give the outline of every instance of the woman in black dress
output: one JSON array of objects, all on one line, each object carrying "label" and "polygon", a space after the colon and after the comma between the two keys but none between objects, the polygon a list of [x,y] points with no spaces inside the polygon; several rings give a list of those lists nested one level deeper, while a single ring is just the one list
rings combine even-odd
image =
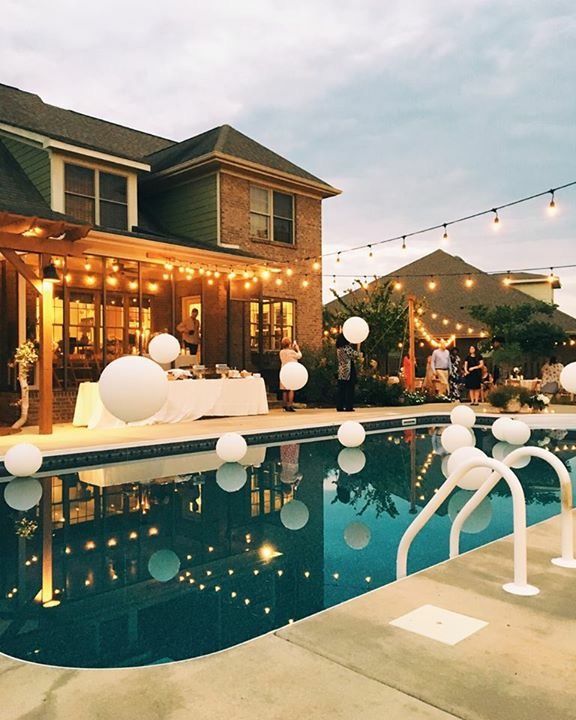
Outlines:
[{"label": "woman in black dress", "polygon": [[470,346],[469,353],[464,362],[464,367],[465,383],[466,387],[469,391],[471,405],[479,405],[482,382],[482,371],[483,361],[482,357],[475,347],[476,346]]}]

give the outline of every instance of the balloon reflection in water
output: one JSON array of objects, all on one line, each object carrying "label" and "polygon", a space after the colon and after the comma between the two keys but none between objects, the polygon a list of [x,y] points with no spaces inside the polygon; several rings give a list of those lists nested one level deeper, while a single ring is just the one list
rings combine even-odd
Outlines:
[{"label": "balloon reflection in water", "polygon": [[171,550],[165,549],[154,552],[151,556],[148,562],[148,571],[153,578],[160,582],[167,582],[174,578],[180,569],[180,560],[176,554]]},{"label": "balloon reflection in water", "polygon": [[20,511],[25,511],[29,510],[38,504],[42,496],[42,485],[36,478],[15,478],[6,485],[4,492],[4,499],[10,508]]},{"label": "balloon reflection in water", "polygon": [[216,471],[216,481],[220,488],[225,491],[230,493],[239,491],[244,486],[247,481],[247,472],[245,467],[236,462],[226,462]]},{"label": "balloon reflection in water", "polygon": [[363,451],[357,448],[345,448],[338,454],[338,465],[342,471],[350,475],[358,473],[364,469],[366,462],[366,457]]},{"label": "balloon reflection in water", "polygon": [[[487,528],[490,523],[492,516],[492,510],[490,498],[486,497],[474,511],[466,521],[463,526],[462,530],[467,533],[474,534],[481,532]],[[474,491],[462,490],[457,490],[450,498],[448,505],[448,515],[453,522],[460,511],[468,501],[474,494]]]},{"label": "balloon reflection in water", "polygon": [[361,522],[355,521],[348,524],[344,530],[344,539],[346,543],[351,549],[358,550],[362,550],[370,543],[371,537],[371,530],[367,525]]},{"label": "balloon reflection in water", "polygon": [[307,523],[309,519],[309,511],[307,507],[302,501],[296,500],[292,500],[285,504],[284,504],[280,512],[280,519],[282,523],[287,529],[295,531],[303,528]]}]

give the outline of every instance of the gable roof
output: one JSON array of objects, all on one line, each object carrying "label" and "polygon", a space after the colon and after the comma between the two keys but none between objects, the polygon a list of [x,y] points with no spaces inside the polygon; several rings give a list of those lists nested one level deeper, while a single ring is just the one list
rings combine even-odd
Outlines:
[{"label": "gable roof", "polygon": [[40,193],[2,142],[0,140],[0,211],[6,211],[18,215],[41,218],[49,220],[65,220],[77,223],[79,222],[62,214],[52,211]]},{"label": "gable roof", "polygon": [[[412,294],[424,303],[426,310],[423,321],[429,332],[437,337],[454,334],[458,337],[478,337],[481,329],[480,324],[469,315],[468,307],[475,305],[505,305],[516,306],[536,301],[527,294],[503,283],[502,275],[491,275],[455,256],[439,249],[402,267],[378,280],[373,281],[370,286],[385,281],[399,279],[402,283],[401,294],[408,295]],[[576,333],[576,319],[556,308],[550,317],[550,321],[556,323],[567,332]],[[436,276],[437,284],[435,290],[429,290],[426,283],[431,276]],[[343,297],[347,298],[356,297],[360,298],[365,291],[360,288]],[[326,310],[335,311],[338,307],[338,300],[334,300],[326,304]],[[475,283],[470,289],[464,284],[468,273]],[[474,328],[474,332],[469,334],[468,327]],[[445,319],[449,321],[447,325],[441,322]],[[457,330],[456,324],[463,326]]]},{"label": "gable roof", "polygon": [[174,141],[70,110],[57,107],[44,102],[39,96],[4,84],[0,84],[0,122],[45,135],[53,139],[104,152],[123,158],[140,161],[147,155],[174,144]]},{"label": "gable roof", "polygon": [[146,159],[152,165],[152,172],[159,172],[168,168],[192,162],[204,156],[214,153],[218,153],[243,160],[307,180],[324,186],[335,192],[334,188],[327,183],[252,139],[229,125],[222,125],[149,155]]}]

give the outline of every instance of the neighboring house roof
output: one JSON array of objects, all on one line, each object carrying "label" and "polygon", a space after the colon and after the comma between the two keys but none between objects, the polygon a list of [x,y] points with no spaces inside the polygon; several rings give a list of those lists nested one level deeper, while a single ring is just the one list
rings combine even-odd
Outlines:
[{"label": "neighboring house roof", "polygon": [[36,217],[51,220],[64,220],[80,224],[78,221],[56,212],[52,211],[40,193],[33,184],[5,146],[0,141],[0,210],[28,217]]},{"label": "neighboring house roof", "polygon": [[70,110],[57,107],[44,102],[39,96],[7,85],[0,84],[0,123],[12,125],[22,129],[42,134],[54,139],[105,152],[116,156],[134,160],[142,161],[145,156],[173,144],[174,141]]},{"label": "neighboring house roof", "polygon": [[222,125],[149,155],[146,159],[152,166],[152,172],[159,172],[168,168],[192,162],[197,159],[214,153],[218,153],[240,159],[269,168],[323,185],[334,190],[329,184],[262,145],[229,125]]},{"label": "neighboring house roof", "polygon": [[[459,336],[478,337],[481,329],[479,322],[471,317],[467,309],[474,305],[505,305],[516,306],[536,301],[531,296],[513,287],[503,284],[503,275],[490,275],[461,259],[442,250],[436,251],[404,266],[382,278],[371,282],[371,286],[382,281],[399,279],[403,286],[400,292],[406,296],[412,294],[425,304],[426,311],[422,319],[429,332],[438,337],[447,337],[453,333]],[[555,309],[549,319],[568,332],[576,333],[576,319],[559,310]],[[340,306],[338,300],[334,300],[326,304],[327,311],[336,311]],[[362,288],[342,297],[347,300],[352,296],[360,298],[365,292]],[[436,276],[437,285],[434,290],[427,289],[427,281],[432,276]],[[473,287],[467,288],[464,283],[468,274],[475,281]],[[466,333],[469,326],[475,330],[473,334]],[[448,319],[449,325],[443,324],[442,319]],[[461,329],[456,329],[456,323],[461,325]],[[436,319],[431,316],[437,314]]]}]

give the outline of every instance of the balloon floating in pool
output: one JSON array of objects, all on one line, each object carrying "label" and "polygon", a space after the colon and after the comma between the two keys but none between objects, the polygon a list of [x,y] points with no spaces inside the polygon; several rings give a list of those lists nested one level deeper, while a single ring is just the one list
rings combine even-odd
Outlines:
[{"label": "balloon floating in pool", "polygon": [[222,460],[229,463],[237,462],[243,459],[247,451],[247,444],[243,436],[237,433],[230,432],[222,435],[218,440],[216,444],[216,455]]},{"label": "balloon floating in pool", "polygon": [[173,579],[177,574],[180,568],[180,560],[176,554],[171,550],[165,549],[154,552],[149,559],[148,564],[148,571],[153,578],[160,582],[167,582]]},{"label": "balloon floating in pool", "polygon": [[30,443],[19,443],[9,448],[5,455],[4,464],[7,471],[12,475],[19,477],[27,477],[37,473],[42,464],[42,453],[36,446]]}]

